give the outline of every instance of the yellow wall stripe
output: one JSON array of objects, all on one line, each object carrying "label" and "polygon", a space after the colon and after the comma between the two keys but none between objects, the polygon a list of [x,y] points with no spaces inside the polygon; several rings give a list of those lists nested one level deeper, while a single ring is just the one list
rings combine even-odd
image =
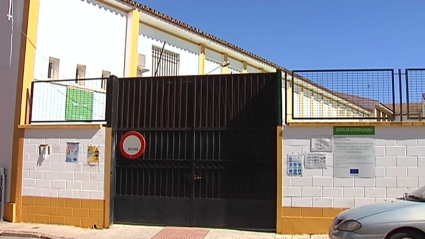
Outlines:
[{"label": "yellow wall stripe", "polygon": [[17,81],[17,85],[15,113],[15,119],[12,156],[12,167],[10,175],[11,184],[10,197],[10,203],[6,205],[7,213],[4,215],[6,220],[14,222],[20,221],[21,213],[22,159],[23,161],[24,129],[19,129],[19,126],[27,123],[29,111],[29,92],[31,92],[30,87],[34,77],[34,73],[36,49],[36,45],[39,14],[40,0],[24,1],[24,17],[22,25],[23,36],[24,38],[21,42],[21,50],[19,70]]},{"label": "yellow wall stripe", "polygon": [[137,76],[138,54],[138,41],[139,31],[140,23],[139,25],[140,18],[140,14],[138,10],[135,9],[127,13],[127,21],[126,52],[125,77],[133,77]]},{"label": "yellow wall stripe", "polygon": [[[228,66],[224,67],[222,67],[221,72],[223,74],[227,74],[228,72]],[[223,61],[228,61],[228,55],[227,54],[223,54]]]},{"label": "yellow wall stripe", "polygon": [[199,47],[200,48],[199,51],[199,68],[198,73],[201,75],[205,74],[205,60],[206,62],[205,46],[202,44],[200,44]]},{"label": "yellow wall stripe", "polygon": [[111,203],[110,205],[111,191],[111,176],[110,172],[111,172],[112,150],[112,128],[106,128],[105,131],[105,172],[104,193],[104,197],[105,201],[104,206],[104,226],[105,228],[109,228],[110,224],[110,209]]},{"label": "yellow wall stripe", "polygon": [[248,73],[247,64],[248,63],[244,61],[242,62],[243,66],[242,73]]},{"label": "yellow wall stripe", "polygon": [[276,224],[277,222],[276,228],[276,232],[281,234],[283,232],[282,227],[281,218],[282,220],[282,205],[283,189],[282,191],[283,179],[282,165],[283,157],[283,128],[284,127],[281,126],[277,127],[277,133],[276,137],[277,143],[277,207],[276,218],[277,216]]}]

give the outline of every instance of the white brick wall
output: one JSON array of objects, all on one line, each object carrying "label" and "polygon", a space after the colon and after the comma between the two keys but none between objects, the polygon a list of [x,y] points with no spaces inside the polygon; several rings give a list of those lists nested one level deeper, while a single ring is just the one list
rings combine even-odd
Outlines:
[{"label": "white brick wall", "polygon": [[[105,135],[103,127],[102,129],[26,129],[25,134],[25,138],[23,172],[23,183],[22,194],[25,196],[38,196],[88,199],[104,199],[104,165]],[[80,142],[79,163],[65,163],[67,142]],[[94,145],[99,146],[99,159],[100,163],[96,165],[87,165],[87,146]],[[39,144],[46,143],[51,144],[51,153],[44,161],[40,162],[38,152]]]},{"label": "white brick wall", "polygon": [[332,127],[293,127],[289,126],[284,128],[283,137],[283,198],[282,202],[283,206],[302,207],[321,207],[348,208],[393,199],[402,195],[425,184],[425,128],[401,126],[389,127],[376,127],[376,135],[370,137],[375,138],[375,153],[376,159],[375,178],[333,178],[333,160],[332,153],[327,153],[327,169],[304,169],[303,177],[287,176],[286,159],[288,154],[308,153],[310,149],[310,138],[317,136],[332,136],[333,131]]}]

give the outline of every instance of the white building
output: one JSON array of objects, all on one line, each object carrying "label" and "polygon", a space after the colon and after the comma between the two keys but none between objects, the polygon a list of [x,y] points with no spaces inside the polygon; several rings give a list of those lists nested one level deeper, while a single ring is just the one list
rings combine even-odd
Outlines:
[{"label": "white building", "polygon": [[[93,226],[108,227],[110,223],[109,214],[110,209],[109,174],[111,141],[110,130],[101,126],[105,109],[105,79],[111,75],[119,77],[137,77],[215,74],[235,74],[283,71],[287,73],[287,80],[295,86],[294,111],[296,117],[316,116],[337,117],[374,116],[378,114],[391,114],[391,110],[377,102],[366,106],[356,103],[355,98],[337,93],[315,85],[307,79],[292,77],[291,72],[278,65],[227,42],[131,0],[38,0],[24,1],[10,0],[0,2],[0,31],[6,34],[0,34],[0,74],[3,78],[3,84],[0,88],[2,118],[0,126],[1,138],[0,148],[4,153],[0,161],[0,167],[6,168],[7,184],[5,219],[15,221],[68,224],[86,227]],[[326,224],[340,209],[393,197],[397,193],[424,183],[423,177],[410,171],[425,167],[420,153],[422,137],[418,135],[402,137],[398,140],[389,140],[390,136],[385,127],[381,127],[382,133],[376,135],[380,166],[376,169],[381,178],[366,180],[359,179],[335,180],[329,170],[318,170],[304,178],[289,178],[279,173],[278,185],[285,187],[276,190],[284,208],[278,207],[278,212],[284,217],[284,221],[278,221],[278,232],[302,231],[295,229],[285,229],[284,223],[312,222],[311,218],[296,215],[284,214],[281,210],[307,208],[309,214],[319,208],[320,213],[310,216]],[[94,166],[66,164],[60,157],[66,153],[67,141],[81,141],[84,149],[91,144],[100,145],[100,163]],[[283,149],[296,153],[305,151],[310,134],[305,132],[298,137],[292,130],[288,139],[283,135]],[[299,126],[307,125],[313,134],[331,134],[313,127],[321,127],[320,123],[305,120],[293,123]],[[71,115],[74,104],[89,110],[81,119]],[[50,157],[43,162],[40,158],[39,151],[44,144],[49,145]],[[292,101],[282,103],[288,105],[288,113],[282,120],[291,119]],[[360,125],[381,123],[352,120],[349,124]],[[77,97],[85,97],[84,102],[71,98],[70,93]],[[287,87],[288,100],[292,97],[292,88]],[[32,102],[31,118],[34,123],[30,125],[30,98]],[[321,230],[314,227],[304,232],[316,232]],[[281,167],[287,153],[281,153]],[[407,182],[414,182],[411,187]],[[74,121],[91,121],[84,123]]]}]

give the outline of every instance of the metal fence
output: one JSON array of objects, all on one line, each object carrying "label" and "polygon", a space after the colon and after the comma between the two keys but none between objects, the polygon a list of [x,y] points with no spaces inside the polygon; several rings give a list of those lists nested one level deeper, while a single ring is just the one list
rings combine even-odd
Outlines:
[{"label": "metal fence", "polygon": [[402,115],[406,115],[408,119],[413,119],[422,120],[425,116],[425,68],[420,69],[406,69],[405,72],[406,96],[407,104],[405,105],[401,104],[397,109]]},{"label": "metal fence", "polygon": [[106,99],[106,88],[108,79],[94,78],[95,79],[61,80],[37,81],[32,81],[31,93],[29,123],[68,122],[101,122],[105,121]]},{"label": "metal fence", "polygon": [[390,69],[366,69],[350,70],[295,70],[287,79],[287,87],[288,91],[287,96],[291,101],[291,109],[288,113],[291,115],[293,120],[310,120],[314,121],[321,120],[336,120],[355,121],[370,120],[385,121],[394,120],[395,104],[395,87],[394,70]]}]

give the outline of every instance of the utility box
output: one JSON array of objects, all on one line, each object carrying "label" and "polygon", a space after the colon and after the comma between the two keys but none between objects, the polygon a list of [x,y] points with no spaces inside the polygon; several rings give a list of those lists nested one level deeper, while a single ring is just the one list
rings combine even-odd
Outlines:
[{"label": "utility box", "polygon": [[5,170],[4,168],[0,168],[0,221],[3,221],[4,213],[4,209],[5,191],[5,181],[6,179],[5,174]]}]

